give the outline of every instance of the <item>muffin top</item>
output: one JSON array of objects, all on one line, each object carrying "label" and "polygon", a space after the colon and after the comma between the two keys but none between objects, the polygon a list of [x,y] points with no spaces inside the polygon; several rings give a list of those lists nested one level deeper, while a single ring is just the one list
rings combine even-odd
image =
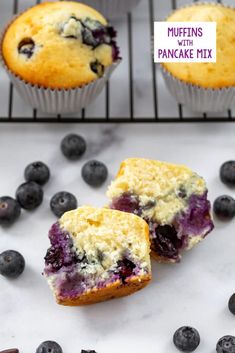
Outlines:
[{"label": "muffin top", "polygon": [[230,8],[217,4],[199,4],[180,9],[174,12],[168,19],[169,22],[217,22],[217,63],[164,63],[163,65],[165,69],[177,78],[186,82],[206,88],[221,88],[235,86],[235,16],[235,9]]},{"label": "muffin top", "polygon": [[76,2],[66,1],[61,2],[53,2],[43,3],[33,7],[26,11],[14,20],[8,28],[4,36],[2,46],[2,51],[4,60],[8,68],[15,74],[27,82],[47,88],[62,88],[66,89],[82,86],[102,76],[106,67],[110,65],[118,59],[119,52],[114,39],[116,34],[112,27],[109,27],[104,17],[95,10],[85,5]]}]

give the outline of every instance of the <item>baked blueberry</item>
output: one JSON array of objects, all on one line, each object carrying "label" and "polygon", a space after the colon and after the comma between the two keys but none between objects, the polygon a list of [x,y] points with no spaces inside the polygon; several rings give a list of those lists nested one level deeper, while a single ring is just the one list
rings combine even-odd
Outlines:
[{"label": "baked blueberry", "polygon": [[186,326],[179,328],[175,333],[173,339],[173,341],[175,345],[178,349],[179,350],[183,352],[192,352],[196,350],[200,343],[200,336],[197,330],[193,328],[188,326]]},{"label": "baked blueberry", "polygon": [[54,341],[44,341],[44,342],[40,344],[36,351],[36,353],[63,353],[61,346],[56,342]]},{"label": "baked blueberry", "polygon": [[16,192],[16,198],[22,208],[29,210],[32,210],[36,208],[42,203],[43,199],[43,191],[40,185],[35,182],[31,181],[24,183],[19,186]]},{"label": "baked blueberry", "polygon": [[229,186],[235,186],[235,161],[227,161],[221,166],[220,171],[220,175],[221,181],[225,184]]},{"label": "baked blueberry", "polygon": [[33,56],[35,47],[35,43],[32,38],[25,38],[21,40],[18,46],[18,50],[19,54],[23,54],[24,55],[29,59]]},{"label": "baked blueberry", "polygon": [[72,194],[68,192],[63,191],[55,194],[52,198],[50,202],[50,206],[52,211],[57,217],[61,217],[65,212],[73,210],[77,208],[77,201],[76,197]]},{"label": "baked blueberry", "polygon": [[19,204],[16,200],[12,198],[7,196],[2,196],[4,197],[0,197],[0,225],[8,226],[14,223],[19,217],[21,213],[21,208]]},{"label": "baked blueberry", "polygon": [[220,219],[225,220],[229,220],[233,218],[235,214],[235,200],[231,197],[227,195],[224,195],[217,198],[214,203],[213,208],[215,215]]},{"label": "baked blueberry", "polygon": [[132,275],[133,275],[133,271],[135,268],[136,267],[134,263],[128,259],[126,257],[124,260],[118,261],[117,266],[118,271],[117,272],[119,275],[123,283],[124,282],[125,284],[126,279]]},{"label": "baked blueberry", "polygon": [[25,266],[25,261],[23,257],[19,252],[12,250],[7,250],[0,254],[0,274],[6,277],[11,278],[16,278],[20,276],[24,270]]},{"label": "baked blueberry", "polygon": [[102,77],[104,73],[104,66],[97,60],[95,61],[91,63],[90,62],[90,67],[93,72],[99,77]]},{"label": "baked blueberry", "polygon": [[176,228],[175,230],[174,226],[165,225],[163,226],[159,226],[157,227],[155,232],[155,236],[153,239],[154,248],[160,256],[168,258],[177,259],[178,257],[179,249],[181,249],[182,245],[182,240],[178,238]]},{"label": "baked blueberry", "polygon": [[46,164],[42,163],[44,162],[37,161],[32,163],[27,166],[24,173],[25,179],[27,181],[33,181],[41,185],[44,185],[49,180],[50,176],[50,171]]},{"label": "baked blueberry", "polygon": [[228,307],[231,313],[235,315],[235,292],[230,298],[228,303]]},{"label": "baked blueberry", "polygon": [[76,160],[80,158],[85,153],[86,149],[86,143],[85,139],[81,136],[74,134],[70,134],[66,136],[65,136],[61,143],[61,148],[62,152],[66,158],[67,157],[70,160]]},{"label": "baked blueberry", "polygon": [[216,348],[216,352],[219,353],[235,353],[235,337],[233,336],[227,335],[223,337],[218,341]]},{"label": "baked blueberry", "polygon": [[92,160],[90,161],[89,161],[83,166],[82,171],[82,176],[85,182],[91,186],[96,187],[100,186],[106,181],[108,174],[108,170],[104,163],[100,162],[96,160]]}]

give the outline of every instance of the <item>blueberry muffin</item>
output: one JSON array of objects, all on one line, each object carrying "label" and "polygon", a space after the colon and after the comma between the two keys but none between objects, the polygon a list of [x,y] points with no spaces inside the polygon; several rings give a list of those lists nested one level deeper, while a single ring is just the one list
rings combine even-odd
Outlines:
[{"label": "blueberry muffin", "polygon": [[139,4],[140,0],[82,0],[82,2],[86,4],[95,8],[103,14],[109,18],[112,18],[117,17],[131,11]]},{"label": "blueberry muffin", "polygon": [[177,102],[186,106],[192,111],[203,113],[206,112],[224,112],[234,106],[235,102],[235,48],[234,44],[235,40],[235,9],[218,3],[196,3],[179,9],[172,13],[167,20],[169,22],[216,22],[217,26],[217,59],[216,63],[162,63],[162,71],[167,86],[171,94],[176,98]]},{"label": "blueberry muffin", "polygon": [[113,28],[109,26],[105,18],[94,9],[77,2],[64,1],[62,2],[48,2],[37,5],[24,12],[11,22],[4,35],[2,43],[2,55],[6,66],[13,74],[19,77],[26,82],[41,87],[55,89],[70,89],[86,85],[103,76],[106,68],[118,60],[119,56],[119,51],[115,41],[116,33]]},{"label": "blueberry muffin", "polygon": [[177,78],[185,82],[207,88],[221,88],[235,86],[235,47],[234,43],[235,39],[235,9],[216,4],[211,3],[207,4],[197,4],[180,9],[174,12],[167,20],[169,22],[195,22],[199,21],[204,22],[217,22],[217,63],[163,63],[164,68]]},{"label": "blueberry muffin", "polygon": [[74,306],[86,305],[128,295],[134,293],[147,285],[151,278],[149,231],[147,223],[137,216],[109,209],[101,209],[85,206],[64,214],[57,223],[53,225],[49,233],[51,245],[45,257],[45,275],[58,303],[63,305]]},{"label": "blueberry muffin", "polygon": [[110,208],[135,214],[141,217],[149,224],[150,232],[152,254],[159,262],[179,262],[181,258],[181,254],[183,250],[189,250],[203,239],[213,228],[213,223],[211,217],[211,208],[210,203],[207,199],[207,188],[204,180],[194,172],[185,166],[181,165],[177,165],[151,160],[134,158],[125,160],[122,164],[116,178],[109,187],[107,194],[111,201]]}]

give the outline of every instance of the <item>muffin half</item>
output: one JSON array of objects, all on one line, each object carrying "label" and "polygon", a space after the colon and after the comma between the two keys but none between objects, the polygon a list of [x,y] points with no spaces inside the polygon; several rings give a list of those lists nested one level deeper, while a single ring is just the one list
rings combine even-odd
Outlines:
[{"label": "muffin half", "polygon": [[85,206],[76,210],[65,213],[57,223],[53,225],[49,233],[51,245],[47,252],[45,259],[45,275],[58,303],[63,305],[74,306],[85,305],[131,294],[141,289],[147,285],[151,278],[149,231],[147,223],[139,217],[122,212],[106,209],[101,209]]},{"label": "muffin half", "polygon": [[176,262],[180,261],[183,250],[188,250],[204,239],[207,234],[213,229],[213,223],[211,217],[211,208],[210,203],[207,199],[207,189],[204,179],[185,166],[156,161],[137,158],[132,158],[124,161],[121,166],[116,178],[111,184],[108,190],[107,194],[110,200],[110,208],[126,212],[133,213],[141,217],[149,224],[150,232],[152,254],[159,262]]}]

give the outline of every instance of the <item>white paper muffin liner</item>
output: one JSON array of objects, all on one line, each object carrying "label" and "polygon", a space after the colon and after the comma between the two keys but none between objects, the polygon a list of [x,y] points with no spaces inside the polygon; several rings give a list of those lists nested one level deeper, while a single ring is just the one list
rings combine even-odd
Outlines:
[{"label": "white paper muffin liner", "polygon": [[[205,88],[192,84],[187,83],[179,79],[174,76],[160,63],[160,67],[166,84],[171,94],[177,101],[179,103],[184,105],[192,111],[200,113],[205,113],[209,112],[216,113],[223,112],[232,108],[235,104],[235,86],[228,87],[224,88]],[[210,4],[212,3],[198,2],[182,7],[183,8],[198,5],[206,4]],[[234,7],[228,6],[223,4],[213,3],[215,6],[219,6],[226,7],[235,9]],[[173,13],[178,10],[177,8]]]},{"label": "white paper muffin liner", "polygon": [[47,88],[37,85],[32,84],[24,80],[9,69],[4,60],[2,50],[2,42],[7,29],[16,18],[22,14],[22,12],[13,18],[4,29],[0,37],[0,62],[5,69],[9,77],[22,99],[34,109],[37,109],[43,113],[50,114],[73,114],[78,112],[82,109],[85,108],[97,98],[105,86],[106,83],[109,79],[112,73],[122,60],[119,59],[111,65],[105,68],[103,76],[85,85],[69,89],[57,89]]},{"label": "white paper muffin liner", "polygon": [[100,12],[106,17],[108,18],[112,18],[117,17],[130,11],[139,4],[141,0],[81,0],[80,2],[97,9]]}]

